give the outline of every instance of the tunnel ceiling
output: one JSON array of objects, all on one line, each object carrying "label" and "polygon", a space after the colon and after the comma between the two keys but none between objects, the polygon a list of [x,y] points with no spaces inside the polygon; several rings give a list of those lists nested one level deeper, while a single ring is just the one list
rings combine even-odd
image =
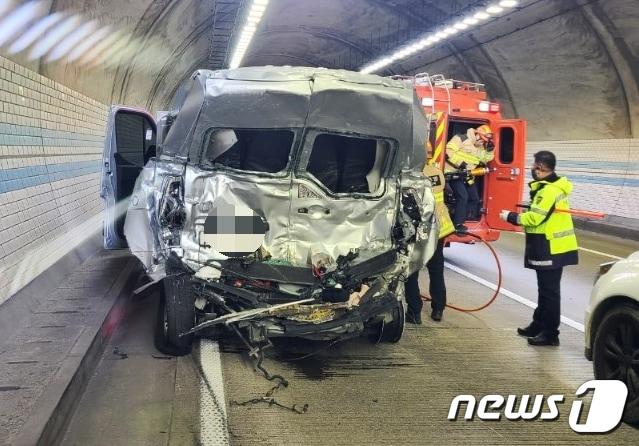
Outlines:
[{"label": "tunnel ceiling", "polygon": [[[485,83],[491,96],[502,103],[507,115],[529,120],[529,139],[591,139],[639,137],[639,3],[635,0],[528,0],[508,14],[398,62],[379,74],[443,73],[450,77]],[[135,0],[53,0],[50,11],[75,11],[102,24],[129,31],[142,43],[141,48],[116,67],[81,68],[72,64],[31,62],[15,57],[16,61],[102,102],[133,104],[156,110],[164,108],[180,82],[197,68],[218,68],[227,51],[228,29],[238,15],[236,29],[242,21],[242,0]],[[241,65],[302,65],[357,70],[367,63],[449,22],[467,8],[485,5],[486,1],[379,0],[271,0]]]}]

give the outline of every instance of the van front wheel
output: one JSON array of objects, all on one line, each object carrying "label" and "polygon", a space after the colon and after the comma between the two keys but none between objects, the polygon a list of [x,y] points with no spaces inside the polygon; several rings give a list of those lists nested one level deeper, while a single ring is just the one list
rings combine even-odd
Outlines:
[{"label": "van front wheel", "polygon": [[369,341],[376,343],[397,343],[401,338],[403,334],[405,322],[405,315],[404,306],[402,301],[398,301],[396,306],[391,313],[392,319],[389,321],[383,321],[376,324],[372,333],[369,337]]},{"label": "van front wheel", "polygon": [[155,334],[155,345],[158,350],[165,354],[180,356],[190,353],[194,335],[182,335],[194,327],[196,318],[193,293],[190,281],[187,274],[168,275],[163,281],[158,309]]}]

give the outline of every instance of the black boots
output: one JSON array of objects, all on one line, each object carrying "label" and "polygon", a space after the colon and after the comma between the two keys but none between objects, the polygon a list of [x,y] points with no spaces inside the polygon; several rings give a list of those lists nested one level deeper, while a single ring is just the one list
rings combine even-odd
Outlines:
[{"label": "black boots", "polygon": [[[422,323],[421,314],[415,314],[410,311],[406,312],[405,321],[411,324],[421,325]],[[443,312],[442,310],[432,310],[431,319],[438,322],[442,320]]]},{"label": "black boots", "polygon": [[520,336],[529,337],[534,337],[540,334],[541,333],[541,329],[540,329],[533,323],[531,323],[531,324],[524,328],[517,328],[517,332]]},{"label": "black boots", "polygon": [[416,314],[409,311],[406,313],[405,320],[406,322],[412,324],[420,325],[422,324],[421,315],[420,313],[416,313]]},{"label": "black boots", "polygon": [[536,346],[559,346],[559,340],[558,336],[554,335],[549,335],[545,333],[541,333],[533,337],[529,337],[528,340],[529,345]]},{"label": "black boots", "polygon": [[524,328],[517,328],[517,333],[522,336],[527,337],[529,345],[536,346],[559,346],[559,339],[557,335],[550,335],[543,332],[538,326],[532,323]]}]

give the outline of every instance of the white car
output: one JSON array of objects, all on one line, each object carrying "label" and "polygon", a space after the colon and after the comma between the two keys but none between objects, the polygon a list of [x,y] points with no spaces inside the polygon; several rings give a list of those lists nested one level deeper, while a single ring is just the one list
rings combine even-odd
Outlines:
[{"label": "white car", "polygon": [[639,423],[639,250],[625,259],[601,265],[599,273],[593,289],[585,317],[585,357],[593,362],[594,374],[597,379],[617,379],[625,382],[629,391],[623,420],[632,424]]}]

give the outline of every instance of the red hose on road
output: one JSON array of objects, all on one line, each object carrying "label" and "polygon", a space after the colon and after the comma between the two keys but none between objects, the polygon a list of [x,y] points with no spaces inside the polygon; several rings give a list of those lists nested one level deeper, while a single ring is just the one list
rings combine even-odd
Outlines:
[{"label": "red hose on road", "polygon": [[[466,308],[462,308],[451,304],[447,304],[446,307],[462,312],[468,313],[480,311],[486,308],[492,304],[496,299],[499,294],[501,288],[502,282],[502,271],[501,266],[498,255],[492,245],[479,236],[468,232],[470,233],[464,234],[475,238],[479,240],[483,243],[489,248],[493,255],[495,259],[497,267],[498,273],[498,280],[497,287],[493,295],[486,303],[479,307],[470,309]],[[421,295],[422,300],[428,301],[432,300],[430,298],[423,295]]]}]

